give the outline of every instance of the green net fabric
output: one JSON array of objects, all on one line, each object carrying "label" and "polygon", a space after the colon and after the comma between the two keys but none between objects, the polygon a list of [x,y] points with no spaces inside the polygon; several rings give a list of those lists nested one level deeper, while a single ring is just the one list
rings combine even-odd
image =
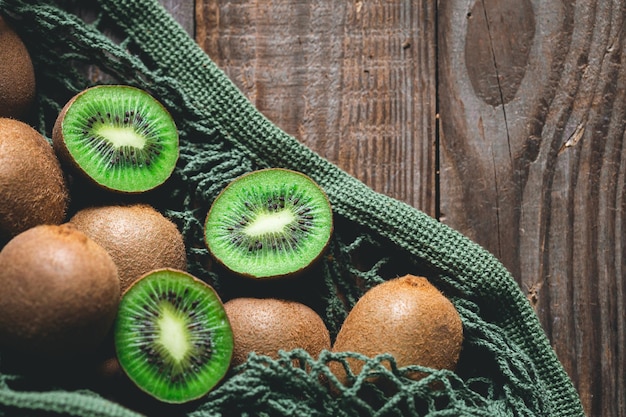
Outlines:
[{"label": "green net fabric", "polygon": [[[254,354],[206,397],[187,407],[155,407],[168,415],[217,416],[583,416],[577,393],[556,357],[529,303],[508,272],[492,255],[462,235],[412,207],[376,192],[308,149],[260,114],[212,61],[155,0],[43,1],[0,0],[0,11],[22,36],[34,60],[38,84],[37,118],[32,123],[49,138],[57,113],[73,94],[93,84],[95,80],[135,85],[148,91],[170,109],[180,130],[181,156],[172,180],[146,198],[176,222],[186,239],[190,272],[212,284],[224,299],[239,295],[240,285],[233,285],[212,267],[202,240],[202,222],[213,199],[228,182],[250,170],[268,167],[284,167],[307,173],[327,191],[335,212],[335,232],[328,252],[312,273],[316,276],[299,282],[286,291],[313,307],[324,319],[334,337],[348,311],[365,290],[384,280],[407,273],[424,274],[454,302],[463,320],[465,339],[459,367],[455,372],[427,370],[429,376],[417,382],[404,376],[419,367],[397,368],[392,357],[384,355],[367,361],[367,371],[386,375],[392,388],[380,389],[358,375],[352,385],[331,393],[320,381],[320,374],[333,381],[327,366],[332,360],[344,363],[347,354],[325,352],[316,359],[299,350],[283,352],[278,360]],[[0,351],[0,416],[66,415],[71,416],[136,416],[141,410],[126,408],[89,386],[53,377],[39,378],[12,365]]]}]

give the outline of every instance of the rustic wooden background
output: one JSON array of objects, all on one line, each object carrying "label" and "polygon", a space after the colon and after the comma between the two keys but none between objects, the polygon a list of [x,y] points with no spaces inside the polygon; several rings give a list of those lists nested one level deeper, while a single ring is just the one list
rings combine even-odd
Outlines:
[{"label": "rustic wooden background", "polygon": [[249,0],[161,0],[185,28],[263,113],[279,126],[378,191],[404,201],[440,219],[490,250],[509,268],[533,304],[557,354],[578,389],[588,416],[626,417],[626,214],[626,152],[624,141],[626,123],[625,0],[601,1],[496,0],[436,1],[426,0]]}]

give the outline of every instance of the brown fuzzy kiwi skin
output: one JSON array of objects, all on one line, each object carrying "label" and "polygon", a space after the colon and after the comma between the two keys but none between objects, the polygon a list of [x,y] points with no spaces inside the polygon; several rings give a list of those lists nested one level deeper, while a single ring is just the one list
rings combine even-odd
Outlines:
[{"label": "brown fuzzy kiwi skin", "polygon": [[186,271],[187,267],[186,249],[182,235],[175,224],[153,207],[147,204],[139,203],[123,205],[107,205],[84,208],[76,212],[68,221],[107,250],[117,265],[122,293],[141,276],[155,269],[168,268]]},{"label": "brown fuzzy kiwi skin", "polygon": [[40,224],[60,224],[65,220],[69,202],[69,190],[62,168],[48,141],[38,132],[24,122],[8,118],[0,118],[0,202],[0,244],[5,243],[11,238],[23,231]]},{"label": "brown fuzzy kiwi skin", "polygon": [[36,87],[34,68],[28,50],[17,33],[9,25],[0,15],[0,117],[7,117],[24,120],[31,109],[35,99]]},{"label": "brown fuzzy kiwi skin", "polygon": [[[463,329],[461,319],[453,304],[435,287],[425,277],[406,275],[382,283],[370,289],[359,299],[347,316],[333,344],[332,352],[356,352],[372,357],[381,354],[392,354],[398,366],[419,365],[436,369],[445,369],[454,370],[460,355],[463,339]],[[338,362],[330,362],[329,367],[342,384],[346,384],[347,378],[344,367]],[[362,361],[354,358],[347,358],[350,369],[355,375],[359,374],[363,365]],[[421,372],[406,375],[413,379],[419,379],[425,376]]]},{"label": "brown fuzzy kiwi skin", "polygon": [[69,224],[56,225],[40,225],[23,232],[11,240],[0,252],[0,286],[2,293],[0,300],[0,344],[10,349],[43,357],[60,359],[92,352],[104,341],[113,324],[120,298],[120,291],[116,266],[106,250]]},{"label": "brown fuzzy kiwi skin", "polygon": [[234,335],[234,351],[230,367],[235,367],[245,362],[251,352],[277,359],[279,350],[289,351],[297,348],[306,350],[314,359],[324,350],[330,350],[331,345],[329,331],[321,318],[313,309],[299,302],[284,299],[268,298],[240,297],[229,300],[224,305]]}]

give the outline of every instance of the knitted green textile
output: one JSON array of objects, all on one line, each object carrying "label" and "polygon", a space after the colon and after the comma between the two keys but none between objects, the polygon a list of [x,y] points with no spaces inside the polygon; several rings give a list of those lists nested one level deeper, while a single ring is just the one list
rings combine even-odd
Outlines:
[{"label": "knitted green textile", "polygon": [[[386,375],[394,389],[383,391],[358,376],[352,385],[332,394],[319,380],[319,374],[336,381],[326,365],[332,361],[345,361],[346,354],[324,353],[316,360],[299,350],[285,352],[276,360],[254,354],[206,397],[189,407],[167,407],[167,415],[212,416],[582,416],[580,399],[551,348],[535,314],[512,277],[492,255],[462,235],[412,207],[375,192],[307,148],[264,118],[159,4],[152,0],[120,0],[79,2],[0,0],[0,11],[19,32],[33,56],[38,83],[38,117],[34,124],[49,138],[57,113],[73,94],[91,85],[91,73],[104,74],[106,82],[131,84],[149,91],[171,111],[180,130],[181,154],[177,169],[169,182],[146,198],[176,222],[182,231],[188,247],[189,271],[213,285],[224,300],[238,295],[242,285],[231,285],[220,272],[209,268],[208,255],[203,243],[202,222],[213,199],[228,182],[247,171],[267,167],[284,167],[304,172],[320,184],[328,194],[335,212],[335,231],[328,253],[314,271],[317,278],[300,282],[302,299],[322,315],[334,337],[348,311],[365,290],[386,279],[409,273],[425,275],[454,302],[463,320],[465,340],[457,372],[428,370],[417,367],[396,368],[393,358],[384,355],[367,361],[366,370]],[[135,416],[138,412],[112,401],[92,387],[50,378],[41,379],[10,364],[0,351],[0,416],[66,415],[71,416]],[[418,368],[430,374],[420,381],[411,381],[403,375]]]}]

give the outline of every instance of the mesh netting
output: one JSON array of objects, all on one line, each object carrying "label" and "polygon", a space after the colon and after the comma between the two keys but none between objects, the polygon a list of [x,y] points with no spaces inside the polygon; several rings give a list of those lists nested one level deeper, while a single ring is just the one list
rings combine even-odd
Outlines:
[{"label": "mesh netting", "polygon": [[[411,367],[397,368],[392,357],[384,355],[366,361],[367,374],[382,374],[388,383],[384,389],[367,381],[364,373],[353,378],[353,383],[332,393],[319,378],[337,382],[327,366],[332,360],[346,364],[346,355],[359,356],[355,353],[324,353],[317,359],[300,350],[285,352],[276,360],[254,354],[205,398],[189,406],[165,409],[168,415],[213,416],[456,416],[460,415],[509,416],[582,415],[578,396],[554,355],[533,312],[507,271],[489,254],[459,234],[405,204],[376,193],[297,142],[258,113],[225,76],[157,3],[150,0],[85,2],[33,2],[0,0],[0,9],[21,35],[33,57],[38,85],[37,114],[33,124],[49,138],[57,114],[71,96],[96,82],[127,83],[149,91],[171,111],[181,134],[180,160],[172,178],[161,188],[142,196],[178,224],[187,245],[190,272],[214,286],[224,300],[241,295],[256,295],[265,292],[302,301],[317,311],[324,319],[333,338],[350,308],[367,289],[382,281],[408,273],[425,275],[455,304],[463,320],[465,338],[459,366],[455,372]],[[226,184],[245,172],[274,165],[302,171],[318,182],[327,191],[335,212],[335,232],[326,256],[303,278],[272,286],[244,285],[212,264],[203,242],[203,220],[212,201]],[[77,387],[53,378],[41,380],[8,365],[0,354],[0,415],[22,415],[131,416],[134,412],[115,403],[89,387]],[[92,202],[95,197],[74,194],[72,211]],[[405,376],[418,369],[429,374],[417,382]]]}]

